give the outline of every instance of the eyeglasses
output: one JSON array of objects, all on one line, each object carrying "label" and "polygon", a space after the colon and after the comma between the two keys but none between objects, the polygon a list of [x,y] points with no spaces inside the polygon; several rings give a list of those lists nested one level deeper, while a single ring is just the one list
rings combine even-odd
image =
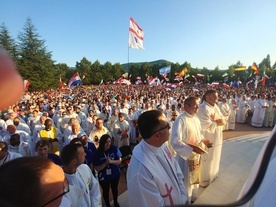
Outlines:
[{"label": "eyeglasses", "polygon": [[168,130],[171,128],[169,123],[168,122],[166,126],[159,129],[153,132],[152,135],[163,130],[168,128]]},{"label": "eyeglasses", "polygon": [[70,191],[69,184],[68,180],[65,178],[64,183],[64,192],[57,196],[52,199],[46,203],[41,206],[42,207],[43,207],[49,204],[50,203],[51,203],[64,195]]}]

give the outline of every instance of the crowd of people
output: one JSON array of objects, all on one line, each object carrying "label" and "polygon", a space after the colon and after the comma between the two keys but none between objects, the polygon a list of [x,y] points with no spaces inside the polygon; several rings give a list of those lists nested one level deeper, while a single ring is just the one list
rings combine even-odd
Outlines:
[{"label": "crowd of people", "polygon": [[[130,146],[134,147],[132,159],[127,174],[129,196],[131,197],[131,206],[150,206],[145,204],[150,201],[153,206],[158,206],[190,203],[196,200],[198,186],[206,187],[218,176],[220,157],[222,149],[222,131],[227,130],[235,130],[235,122],[249,124],[255,127],[273,127],[276,122],[275,88],[244,89],[246,88],[230,89],[219,88],[212,89],[199,85],[187,85],[171,90],[164,86],[150,87],[146,85],[117,86],[111,85],[104,86],[78,86],[71,89],[51,90],[44,92],[26,92],[22,98],[15,104],[1,111],[0,128],[0,166],[4,166],[8,162],[19,157],[36,156],[47,158],[62,167],[71,192],[66,193],[62,203],[71,202],[73,206],[101,206],[103,199],[106,206],[110,206],[109,199],[109,189],[111,185],[114,206],[119,206],[117,199],[120,174],[121,155],[120,148],[124,146]],[[133,202],[133,195],[137,196],[137,201]],[[152,189],[147,195],[146,189]],[[155,173],[155,167],[160,169]],[[101,197],[100,185],[103,193]],[[155,192],[152,188],[160,190]],[[0,168],[0,174],[4,170]],[[141,194],[141,198],[136,195]]]}]

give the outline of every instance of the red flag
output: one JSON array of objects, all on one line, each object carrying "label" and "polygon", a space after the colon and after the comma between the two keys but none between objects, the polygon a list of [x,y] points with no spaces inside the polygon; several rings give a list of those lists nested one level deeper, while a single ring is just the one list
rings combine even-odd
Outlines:
[{"label": "red flag", "polygon": [[28,86],[29,88],[30,82],[28,80],[24,80],[24,91],[28,92],[26,91],[28,91]]}]

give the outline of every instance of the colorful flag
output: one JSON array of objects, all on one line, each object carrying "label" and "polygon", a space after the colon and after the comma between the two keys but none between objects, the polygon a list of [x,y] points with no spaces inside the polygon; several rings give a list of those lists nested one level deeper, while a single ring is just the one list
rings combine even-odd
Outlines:
[{"label": "colorful flag", "polygon": [[157,86],[161,85],[160,79],[157,77],[154,78],[149,81],[149,85],[152,86]]},{"label": "colorful flag", "polygon": [[226,72],[225,71],[222,75],[222,77],[224,77],[228,76],[228,73]]},{"label": "colorful flag", "polygon": [[265,70],[263,73],[263,75],[261,81],[261,85],[264,86],[265,86],[266,82],[266,80],[271,79],[265,74]]},{"label": "colorful flag", "polygon": [[246,67],[245,66],[241,66],[237,68],[235,68],[235,71],[245,71],[246,69]]},{"label": "colorful flag", "polygon": [[29,88],[30,82],[28,80],[24,80],[23,85],[24,83],[24,91],[28,92],[26,91],[28,91],[28,86]]},{"label": "colorful flag", "polygon": [[81,80],[79,75],[77,71],[70,79],[68,83],[68,87],[70,88],[74,86],[79,85],[81,84]]},{"label": "colorful flag", "polygon": [[144,49],[143,44],[144,31],[142,30],[133,18],[130,18],[129,35],[129,46],[130,48],[139,49]]},{"label": "colorful flag", "polygon": [[191,74],[186,74],[184,78],[185,79],[191,76],[189,75]]},{"label": "colorful flag", "polygon": [[103,84],[103,80],[102,78],[99,84],[99,86]]},{"label": "colorful flag", "polygon": [[169,74],[171,71],[171,65],[167,66],[166,66],[159,69],[159,74],[162,75]]},{"label": "colorful flag", "polygon": [[175,75],[178,76],[183,77],[187,72],[188,74],[188,69],[186,67],[184,68],[180,71],[179,72],[175,72]]},{"label": "colorful flag", "polygon": [[256,75],[260,74],[260,72],[258,67],[254,62],[251,67],[252,70],[254,70],[254,74]]}]

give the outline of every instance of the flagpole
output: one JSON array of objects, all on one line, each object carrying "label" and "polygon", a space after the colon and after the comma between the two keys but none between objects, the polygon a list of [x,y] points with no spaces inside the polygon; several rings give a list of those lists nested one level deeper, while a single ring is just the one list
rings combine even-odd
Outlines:
[{"label": "flagpole", "polygon": [[128,73],[129,71],[129,45],[128,47]]}]

